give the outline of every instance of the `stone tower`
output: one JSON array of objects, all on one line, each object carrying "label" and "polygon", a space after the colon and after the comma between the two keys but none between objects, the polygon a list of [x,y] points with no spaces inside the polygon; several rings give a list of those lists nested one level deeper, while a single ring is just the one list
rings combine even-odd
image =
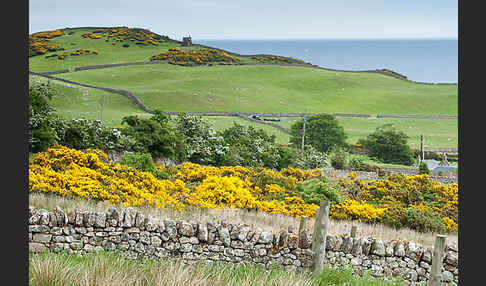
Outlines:
[{"label": "stone tower", "polygon": [[182,42],[182,46],[192,46],[192,40],[190,36],[188,37],[183,37]]}]

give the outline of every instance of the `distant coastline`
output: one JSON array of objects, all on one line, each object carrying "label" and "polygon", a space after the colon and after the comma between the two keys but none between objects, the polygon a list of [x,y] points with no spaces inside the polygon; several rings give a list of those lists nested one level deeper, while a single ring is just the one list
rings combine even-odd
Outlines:
[{"label": "distant coastline", "polygon": [[[266,43],[277,42],[287,42],[292,41],[303,42],[307,41],[314,42],[318,41],[359,42],[384,42],[391,41],[395,42],[408,41],[457,41],[457,38],[400,38],[380,39],[359,38],[355,39],[275,39],[269,40],[257,39],[253,40],[249,39],[230,39],[208,40],[199,40],[193,39],[193,44],[203,47],[223,51],[233,55],[241,57],[262,56],[282,56],[293,57],[310,63],[310,67],[331,71],[346,72],[364,72],[379,73],[384,75],[411,82],[420,84],[443,85],[457,85],[457,76],[455,82],[425,81],[421,81],[412,79],[409,73],[398,70],[393,67],[394,59],[384,64],[380,68],[376,68],[377,64],[373,63],[374,68],[368,69],[338,68],[333,68],[331,63],[320,64],[319,61],[310,60],[297,54],[288,54],[276,52],[265,53],[237,52],[238,48],[229,48],[221,47],[222,44],[230,42],[238,44],[244,42],[257,42],[261,43],[267,41]],[[61,29],[64,30],[86,28],[94,29],[101,28],[119,28],[124,26],[116,27],[89,27],[73,27],[75,28],[66,27]],[[176,42],[182,44],[182,41],[170,38],[169,41]],[[203,42],[215,42],[216,45],[209,45]],[[455,73],[457,74],[457,58],[454,64],[456,64]],[[134,27],[129,27],[132,28],[146,30],[148,29]],[[152,31],[152,33],[162,36],[165,36]],[[383,70],[388,70],[393,72],[386,72]],[[272,45],[272,50],[276,45]]]},{"label": "distant coastline", "polygon": [[193,39],[193,44],[214,48],[240,56],[252,54],[259,54],[288,56],[300,59],[330,71],[357,72],[387,69],[406,76],[410,82],[429,84],[440,84],[457,85],[458,80],[457,47],[457,39],[453,38],[393,38],[391,39],[274,39],[269,40],[257,39],[220,39],[216,40],[204,39]]}]

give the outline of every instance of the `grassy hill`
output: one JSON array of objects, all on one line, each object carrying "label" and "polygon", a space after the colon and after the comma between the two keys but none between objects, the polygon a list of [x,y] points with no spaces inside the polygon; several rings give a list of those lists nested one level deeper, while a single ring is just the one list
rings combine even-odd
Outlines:
[{"label": "grassy hill", "polygon": [[126,66],[59,74],[58,77],[93,85],[127,90],[133,93],[151,109],[158,108],[168,111],[229,111],[252,112],[306,112],[351,113],[366,113],[433,114],[452,115],[457,114],[457,86],[449,85],[430,85],[413,83],[379,74],[336,72],[302,67],[280,66],[209,66],[187,67],[164,64]]},{"label": "grassy hill", "polygon": [[[198,45],[194,45],[190,47],[182,47],[180,43],[171,39],[159,40],[157,45],[150,44],[144,45],[139,45],[136,40],[124,40],[124,37],[107,37],[100,32],[101,38],[97,39],[93,39],[88,37],[83,37],[83,34],[92,33],[97,28],[69,28],[67,29],[60,29],[63,35],[49,39],[49,42],[53,45],[58,45],[66,50],[54,51],[49,51],[42,55],[33,56],[29,58],[29,70],[36,72],[45,72],[92,65],[133,62],[148,61],[151,56],[167,51],[171,48],[190,49],[200,49],[204,47]],[[91,53],[74,56],[69,55],[78,49],[97,51],[98,54],[91,54]],[[66,52],[68,56],[62,60],[55,57],[48,57],[54,54],[61,55]],[[257,60],[249,58],[242,58],[243,62],[257,63]],[[126,43],[130,47],[123,47]]]},{"label": "grassy hill", "polygon": [[[376,113],[456,115],[458,108],[458,92],[457,85],[420,84],[376,73],[340,72],[304,67],[288,66],[222,65],[188,67],[168,64],[153,64],[105,68],[59,74],[55,76],[87,84],[130,91],[151,109],[159,108],[165,111],[209,111],[276,112],[355,113],[378,114]],[[93,33],[96,28],[62,29],[62,35],[48,39],[50,44],[60,46],[65,50],[49,51],[41,55],[29,57],[29,71],[44,72],[91,65],[147,61],[151,57],[173,48],[198,50],[201,46],[182,47],[178,42],[147,32],[157,44],[136,44],[138,40],[124,39],[126,35],[109,37],[109,32],[96,34],[101,38],[93,39],[82,35]],[[372,132],[378,126],[388,123],[392,123],[411,137],[410,144],[417,149],[419,143],[419,134],[425,134],[427,147],[457,147],[457,119],[403,119],[370,117],[372,118],[338,118],[349,137],[348,141],[352,143]],[[104,97],[103,120],[106,125],[117,126],[123,116],[131,114],[146,114],[125,97],[94,89],[82,88],[68,88],[59,83],[60,89],[64,95],[54,99],[53,103],[60,113],[67,117],[83,117],[99,119],[101,98]],[[288,135],[273,127],[247,121],[240,118],[218,117],[207,117],[218,129],[230,126],[233,121],[258,126],[275,135],[280,143],[288,143]],[[293,118],[282,118],[281,125],[288,128],[297,119]],[[242,63],[257,63],[255,59],[248,57],[240,57]],[[91,51],[78,55],[70,55],[79,49]],[[49,54],[69,54],[62,60]]]}]

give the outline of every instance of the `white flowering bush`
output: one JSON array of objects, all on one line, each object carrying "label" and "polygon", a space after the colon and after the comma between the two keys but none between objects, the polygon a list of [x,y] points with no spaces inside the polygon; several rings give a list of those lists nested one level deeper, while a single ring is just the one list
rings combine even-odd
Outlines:
[{"label": "white flowering bush", "polygon": [[81,118],[77,119],[65,120],[57,126],[56,131],[58,138],[58,143],[65,146],[76,149],[98,148],[105,150],[121,150],[130,149],[129,139],[124,136],[118,128],[111,128],[103,126],[101,120],[90,120]]},{"label": "white flowering bush", "polygon": [[234,126],[226,129],[221,133],[229,149],[224,158],[222,164],[227,165],[235,165],[261,167],[273,169],[280,169],[288,167],[292,160],[292,154],[290,150],[276,143],[275,142],[275,135],[270,136],[262,129],[258,130],[251,126],[245,126],[234,123]]},{"label": "white flowering bush", "polygon": [[328,168],[331,166],[329,158],[326,154],[319,151],[310,145],[306,145],[304,150],[295,150],[293,163],[290,165],[295,168],[302,169]]},{"label": "white flowering bush", "polygon": [[223,137],[216,132],[201,116],[183,113],[178,115],[175,121],[175,129],[184,136],[184,153],[187,161],[200,164],[217,164],[221,162],[229,148],[225,143]]},{"label": "white flowering bush", "polygon": [[34,83],[29,86],[28,108],[28,144],[29,152],[33,153],[46,150],[50,146],[56,143],[59,139],[56,133],[56,129],[62,120],[55,114],[55,109],[50,106],[49,101],[56,93],[54,89],[52,89],[49,83]]}]

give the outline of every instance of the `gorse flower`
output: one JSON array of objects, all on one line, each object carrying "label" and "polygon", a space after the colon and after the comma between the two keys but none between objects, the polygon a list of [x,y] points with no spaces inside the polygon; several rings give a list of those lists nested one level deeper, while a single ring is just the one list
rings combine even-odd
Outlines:
[{"label": "gorse flower", "polygon": [[187,49],[171,48],[166,52],[155,55],[150,58],[151,61],[156,60],[167,60],[171,64],[186,66],[197,65],[210,64],[218,62],[221,64],[233,64],[237,63],[241,61],[239,57],[232,56],[227,53],[216,50],[210,49],[203,49],[195,50]]},{"label": "gorse flower", "polygon": [[[262,168],[249,168],[241,166],[207,166],[186,162],[174,167],[163,167],[158,163],[155,168],[168,172],[170,179],[164,180],[157,179],[152,173],[138,171],[133,168],[109,160],[106,154],[96,149],[88,149],[84,152],[62,146],[58,146],[35,155],[29,167],[29,191],[52,193],[62,196],[110,202],[115,205],[132,206],[150,205],[159,208],[170,208],[178,211],[187,206],[211,209],[219,209],[225,207],[264,211],[273,214],[281,214],[298,217],[304,215],[312,218],[318,209],[318,205],[310,202],[303,193],[299,192],[299,187],[310,179],[321,180],[324,172],[319,169],[303,170],[290,167],[278,171]],[[429,179],[428,175],[409,176],[391,175],[384,179],[370,180],[364,181],[357,178],[357,173],[351,173],[348,178],[342,178],[335,183],[338,192],[345,197],[340,202],[331,205],[329,215],[334,219],[357,220],[370,223],[377,222],[385,222],[394,225],[407,219],[407,210],[425,212],[437,217],[447,231],[456,231],[458,226],[458,184],[451,184],[446,186]]]},{"label": "gorse flower", "polygon": [[[304,214],[310,217],[314,216],[318,206],[313,204],[307,204],[301,199],[297,197],[286,198],[282,201],[277,201],[271,198],[271,194],[285,192],[284,188],[275,184],[265,184],[255,179],[263,172],[277,179],[287,178],[280,173],[268,170],[256,171],[252,169],[239,166],[213,167],[189,163],[185,163],[175,167],[175,173],[172,180],[159,180],[150,173],[146,172],[140,172],[132,168],[108,160],[107,155],[101,151],[89,149],[84,152],[61,146],[36,154],[33,160],[33,164],[29,165],[29,191],[34,192],[48,192],[63,196],[105,201],[126,206],[152,205],[161,208],[169,207],[175,210],[180,210],[185,206],[193,206],[217,209],[224,207],[254,209],[276,214],[278,213],[299,216]],[[292,177],[291,173],[296,172],[300,177],[303,173],[287,170],[289,177],[296,181],[300,179]],[[164,169],[159,164],[157,168]]]}]

